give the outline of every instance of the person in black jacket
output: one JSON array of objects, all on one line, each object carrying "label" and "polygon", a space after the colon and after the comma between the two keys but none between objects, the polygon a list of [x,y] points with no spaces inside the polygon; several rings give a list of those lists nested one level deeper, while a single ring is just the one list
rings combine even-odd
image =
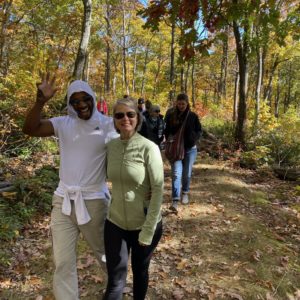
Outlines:
[{"label": "person in black jacket", "polygon": [[160,109],[159,105],[152,105],[149,111],[149,115],[145,117],[145,123],[147,128],[146,131],[146,135],[145,137],[157,144],[160,147],[162,140],[163,142],[164,134],[164,129],[165,125],[164,120],[162,115],[160,115]]},{"label": "person in black jacket", "polygon": [[165,131],[165,137],[167,140],[169,135],[174,135],[181,127],[186,117],[187,117],[184,130],[184,158],[171,163],[172,175],[172,204],[170,209],[177,212],[178,203],[181,197],[181,188],[182,190],[182,204],[189,204],[189,199],[188,195],[190,188],[190,183],[193,165],[196,159],[197,151],[196,143],[201,136],[202,130],[199,118],[196,113],[195,113],[190,110],[189,100],[187,94],[182,93],[177,96],[175,109],[165,116],[165,122],[166,126]]}]

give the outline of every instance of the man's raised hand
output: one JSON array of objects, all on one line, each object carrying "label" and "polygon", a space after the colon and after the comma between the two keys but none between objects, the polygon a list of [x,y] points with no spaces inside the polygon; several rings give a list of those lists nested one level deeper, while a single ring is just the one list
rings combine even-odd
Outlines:
[{"label": "man's raised hand", "polygon": [[47,73],[45,75],[45,73],[41,75],[42,82],[36,84],[38,89],[37,94],[37,101],[38,101],[44,104],[45,103],[51,98],[52,98],[58,89],[57,87],[56,89],[55,83],[56,77],[54,76],[51,77],[49,72]]}]

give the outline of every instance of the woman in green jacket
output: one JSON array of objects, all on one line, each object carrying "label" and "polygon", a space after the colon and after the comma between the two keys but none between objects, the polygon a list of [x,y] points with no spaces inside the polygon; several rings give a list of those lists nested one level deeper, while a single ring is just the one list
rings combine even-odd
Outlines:
[{"label": "woman in green jacket", "polygon": [[123,289],[126,283],[129,252],[131,251],[131,261],[133,276],[133,294],[135,300],[141,300],[145,299],[148,286],[148,271],[152,255],[162,235],[161,208],[163,193],[163,184],[164,180],[162,159],[158,146],[149,140],[137,133],[143,119],[136,104],[132,99],[127,98],[116,101],[113,111],[115,129],[120,133],[120,138],[115,139],[108,143],[107,162],[107,173],[108,179],[112,184],[112,197],[107,219],[105,223],[105,230],[104,234],[108,276],[108,282],[104,300],[121,300]]}]

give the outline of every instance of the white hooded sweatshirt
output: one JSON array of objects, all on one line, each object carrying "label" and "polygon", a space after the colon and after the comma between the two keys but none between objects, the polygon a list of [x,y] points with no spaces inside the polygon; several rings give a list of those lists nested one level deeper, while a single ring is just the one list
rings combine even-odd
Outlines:
[{"label": "white hooded sweatshirt", "polygon": [[[113,119],[98,112],[96,108],[96,100],[95,95],[90,86],[85,81],[77,80],[72,82],[68,88],[67,95],[67,101],[68,115],[64,116],[56,117],[50,119],[54,127],[55,135],[59,139],[60,157],[60,165],[59,174],[60,182],[54,194],[64,198],[62,208],[62,212],[67,215],[71,215],[71,206],[70,199],[74,200],[77,220],[79,225],[85,224],[91,220],[85,205],[84,200],[95,199],[103,199],[107,202],[110,197],[106,181],[106,145],[108,141],[118,136],[113,125]],[[77,92],[85,92],[93,97],[94,101],[92,116],[89,120],[80,119],[73,107],[69,103],[71,95]]]}]

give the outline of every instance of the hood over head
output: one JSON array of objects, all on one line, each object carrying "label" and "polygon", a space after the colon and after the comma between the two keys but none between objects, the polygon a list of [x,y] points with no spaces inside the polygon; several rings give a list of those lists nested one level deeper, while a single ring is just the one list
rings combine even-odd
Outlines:
[{"label": "hood over head", "polygon": [[68,114],[69,116],[78,118],[77,113],[69,102],[72,95],[73,94],[79,92],[84,92],[92,96],[93,100],[93,110],[92,114],[91,119],[97,114],[96,103],[96,98],[95,94],[92,89],[87,82],[80,80],[74,80],[69,86],[67,92],[67,106]]}]

